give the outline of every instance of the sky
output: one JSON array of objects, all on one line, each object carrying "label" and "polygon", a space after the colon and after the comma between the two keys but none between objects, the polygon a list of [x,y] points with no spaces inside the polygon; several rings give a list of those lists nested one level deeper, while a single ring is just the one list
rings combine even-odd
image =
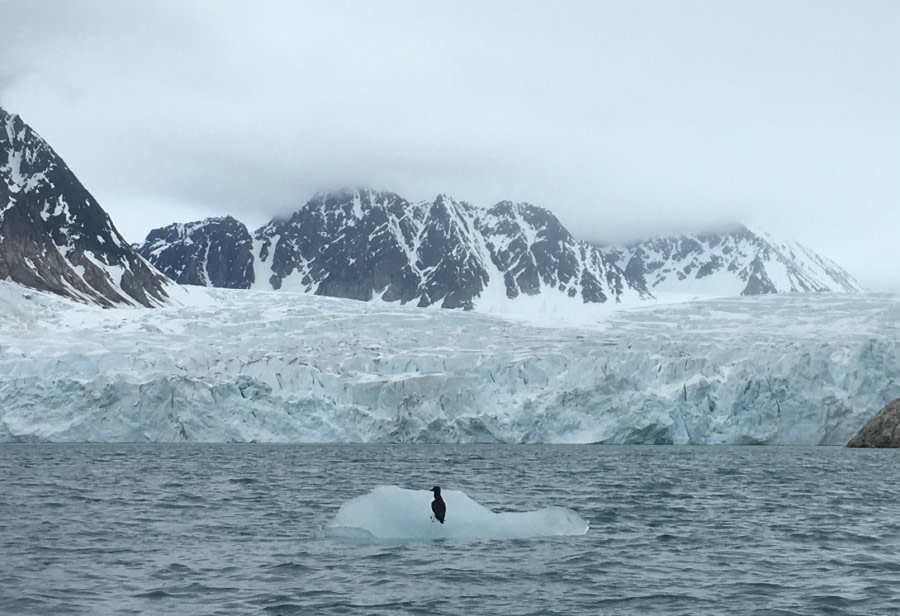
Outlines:
[{"label": "sky", "polygon": [[254,229],[276,216],[290,214],[320,190],[362,186],[396,192],[410,200],[432,199],[441,192],[486,207],[506,198],[550,208],[577,238],[606,243],[707,229],[738,221],[802,243],[836,261],[872,290],[900,290],[900,5],[897,1],[761,0],[510,1],[240,1],[0,0],[4,34],[0,46],[0,106],[27,121],[64,159],[130,242],[141,242],[151,228],[230,213]]}]

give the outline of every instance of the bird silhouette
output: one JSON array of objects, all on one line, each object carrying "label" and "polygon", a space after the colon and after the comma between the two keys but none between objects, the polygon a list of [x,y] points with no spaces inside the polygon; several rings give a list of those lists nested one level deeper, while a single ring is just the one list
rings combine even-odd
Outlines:
[{"label": "bird silhouette", "polygon": [[441,496],[441,490],[439,486],[434,486],[431,491],[434,493],[434,499],[431,504],[431,507],[435,518],[442,524],[444,523],[446,511],[446,505]]}]

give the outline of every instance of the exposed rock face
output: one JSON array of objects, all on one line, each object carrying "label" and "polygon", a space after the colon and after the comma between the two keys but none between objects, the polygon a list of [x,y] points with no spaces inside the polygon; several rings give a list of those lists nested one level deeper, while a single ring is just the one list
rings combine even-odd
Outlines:
[{"label": "exposed rock face", "polygon": [[746,295],[792,292],[852,292],[861,290],[859,283],[849,274],[833,262],[794,242],[780,242],[764,233],[753,232],[740,224],[727,231],[651,239],[609,250],[607,255],[633,279],[644,281],[651,292],[684,292],[715,296]]},{"label": "exposed rock face", "polygon": [[251,288],[254,281],[252,237],[244,224],[229,216],[220,218],[210,218],[203,221],[185,224],[175,224],[151,231],[143,244],[134,246],[140,255],[153,263],[156,268],[180,284],[247,289]]},{"label": "exposed rock face", "polygon": [[893,448],[900,447],[900,399],[896,399],[887,405],[866,423],[860,431],[847,443],[847,447],[862,448]]},{"label": "exposed rock face", "polygon": [[0,277],[33,288],[107,306],[119,304],[153,306],[165,303],[168,298],[166,287],[170,282],[146,263],[122,238],[108,216],[49,145],[17,116],[0,109]]},{"label": "exposed rock face", "polygon": [[[377,293],[382,293],[386,301],[410,302],[417,298],[420,284],[427,287],[439,284],[442,272],[431,272],[423,277],[421,268],[424,263],[412,247],[420,243],[428,211],[416,208],[396,194],[364,192],[358,193],[336,193],[322,194],[311,200],[286,220],[274,220],[254,233],[259,246],[257,257],[271,274],[267,281],[272,289],[280,289],[285,285],[317,294],[369,301]],[[461,254],[456,263],[460,288],[468,289],[478,283],[464,272],[465,256]],[[429,259],[433,243],[426,240],[422,251],[424,259]],[[447,307],[458,307],[458,303],[450,297]],[[431,305],[427,296],[421,300],[422,305]]]},{"label": "exposed rock face", "polygon": [[[623,247],[601,247],[575,239],[550,211],[525,203],[501,202],[486,210],[441,194],[433,201],[413,203],[393,193],[362,190],[319,194],[286,219],[275,219],[255,232],[252,254],[244,227],[232,219],[215,219],[154,230],[140,248],[141,254],[178,282],[235,288],[292,289],[315,294],[363,300],[373,299],[427,306],[472,309],[499,299],[514,299],[527,296],[597,304],[629,298],[650,298],[654,292],[687,293],[713,297],[791,292],[859,291],[861,286],[836,264],[797,244],[780,242],[739,225],[724,232],[654,239]],[[229,258],[235,267],[224,266]]]},{"label": "exposed rock face", "polygon": [[580,296],[584,303],[602,303],[620,297],[628,287],[635,289],[642,296],[650,297],[642,281],[629,279],[626,273],[622,271],[595,246],[576,240],[549,210],[528,204],[504,201],[491,208],[479,218],[479,228],[485,238],[492,260],[504,277],[506,295],[512,299],[522,294],[535,295],[547,289],[554,289],[571,297]]},{"label": "exposed rock face", "polygon": [[[318,194],[286,220],[274,220],[255,232],[254,266],[258,277],[253,286],[271,289],[291,288],[310,293],[368,301],[376,297],[384,301],[450,308],[472,309],[487,296],[506,298],[551,294],[580,303],[599,303],[649,295],[642,284],[634,283],[595,246],[576,240],[549,211],[522,203],[503,202],[486,210],[441,194],[434,201],[412,203],[395,194],[365,190]],[[153,230],[140,250],[150,261],[177,280],[214,286],[243,286],[247,280],[235,271],[221,278],[191,273],[203,269],[205,247],[213,245],[184,231],[208,226],[202,222]],[[237,233],[219,234],[218,249],[240,240]],[[248,269],[243,248],[234,247],[232,253],[240,252],[241,271]]]}]

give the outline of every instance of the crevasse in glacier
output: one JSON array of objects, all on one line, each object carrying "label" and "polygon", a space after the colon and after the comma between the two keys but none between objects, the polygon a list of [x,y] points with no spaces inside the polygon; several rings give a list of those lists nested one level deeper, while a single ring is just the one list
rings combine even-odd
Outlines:
[{"label": "crevasse in glacier", "polygon": [[697,301],[580,313],[575,320],[556,315],[526,323],[480,314],[376,304],[289,293],[192,288],[177,306],[152,310],[130,309],[101,310],[0,282],[0,441],[126,441],[461,442],[811,444],[843,444],[870,416],[900,394],[897,326],[900,306],[894,297],[881,295],[781,295]]}]

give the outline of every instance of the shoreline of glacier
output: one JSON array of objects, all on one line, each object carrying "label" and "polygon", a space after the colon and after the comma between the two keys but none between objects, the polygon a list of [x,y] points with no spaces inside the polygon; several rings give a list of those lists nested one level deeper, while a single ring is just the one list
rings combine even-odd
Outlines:
[{"label": "shoreline of glacier", "polygon": [[477,313],[405,307],[290,293],[191,288],[180,306],[154,309],[99,309],[2,283],[0,296],[0,441],[105,442],[445,442],[843,445],[877,410],[900,395],[898,330],[900,303],[891,295],[796,294],[707,300],[582,313],[572,324],[543,327]]}]

